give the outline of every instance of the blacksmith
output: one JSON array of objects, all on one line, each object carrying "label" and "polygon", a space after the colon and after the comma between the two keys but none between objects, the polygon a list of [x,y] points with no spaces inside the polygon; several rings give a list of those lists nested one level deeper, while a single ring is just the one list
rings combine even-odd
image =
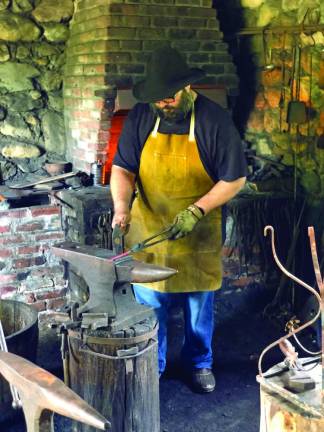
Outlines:
[{"label": "blacksmith", "polygon": [[172,238],[137,254],[136,258],[148,262],[175,268],[180,272],[169,280],[142,286],[134,285],[137,301],[154,307],[159,321],[159,373],[163,373],[166,366],[167,336],[167,312],[174,301],[180,302],[184,310],[185,326],[184,342],[181,353],[184,368],[189,371],[193,387],[199,392],[209,392],[215,389],[215,379],[212,371],[213,357],[211,344],[213,332],[213,303],[215,290],[220,288],[222,281],[221,250],[221,207],[238,193],[245,183],[246,165],[239,135],[228,113],[216,103],[192,90],[190,85],[204,78],[204,73],[201,69],[189,68],[179,52],[168,46],[162,46],[153,53],[148,63],[146,78],[134,86],[133,94],[140,102],[130,112],[123,128],[113,166],[111,180],[111,189],[115,210],[113,225],[119,224],[123,229],[130,225],[126,240],[129,246],[149,237],[172,224]]}]

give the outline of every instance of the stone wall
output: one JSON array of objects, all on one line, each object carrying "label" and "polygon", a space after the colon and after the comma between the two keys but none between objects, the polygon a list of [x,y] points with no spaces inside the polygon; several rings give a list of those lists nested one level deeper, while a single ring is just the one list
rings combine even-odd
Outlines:
[{"label": "stone wall", "polygon": [[[319,0],[214,0],[214,5],[218,10],[222,30],[231,47],[240,78],[240,96],[237,106],[236,119],[244,136],[258,155],[272,158],[293,169],[296,164],[299,187],[307,194],[309,201],[321,200],[324,194],[324,115],[323,111],[324,99],[324,3]],[[287,111],[292,99],[305,102],[307,114],[306,121],[299,124],[293,122],[290,126],[287,122]],[[299,84],[293,69],[293,52],[300,45],[300,77]],[[300,85],[299,96],[296,96],[296,86]]]},{"label": "stone wall", "polygon": [[[15,149],[33,145],[40,149],[40,153],[49,152],[62,156],[65,152],[65,133],[63,115],[63,104],[62,91],[63,75],[62,70],[65,60],[65,43],[69,35],[69,23],[74,11],[74,0],[0,0],[0,152],[4,147],[13,146]],[[5,164],[5,159],[0,156],[0,163]]]},{"label": "stone wall", "polygon": [[110,122],[117,88],[128,88],[144,77],[146,60],[156,45],[168,41],[182,52],[192,67],[203,67],[209,75],[203,82],[227,88],[230,95],[237,95],[238,79],[227,45],[223,41],[215,11],[210,0],[118,0],[81,0],[76,3],[76,9],[71,27],[71,32],[66,51],[67,57],[64,80],[64,94],[68,157],[76,167],[88,172],[91,164],[98,159],[105,159],[107,152],[107,143],[109,138]]}]

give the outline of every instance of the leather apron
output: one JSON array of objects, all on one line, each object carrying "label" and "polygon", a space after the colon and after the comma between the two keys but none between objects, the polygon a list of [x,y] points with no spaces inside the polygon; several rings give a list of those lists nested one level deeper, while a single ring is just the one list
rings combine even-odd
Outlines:
[{"label": "leather apron", "polygon": [[[126,237],[126,246],[130,246],[155,234],[172,223],[177,213],[183,210],[207,193],[215,184],[205,170],[200,159],[194,133],[195,116],[192,111],[189,135],[164,134],[158,133],[159,121],[158,117],[154,128],[144,145],[141,155],[139,174],[137,182],[137,195],[132,205],[130,230]],[[212,291],[220,288],[222,277],[221,250],[221,209],[217,208],[201,219],[190,234],[183,238],[176,240],[168,240],[151,247],[146,250],[134,254],[134,258],[146,262],[178,269],[178,274],[165,281],[144,284],[142,285],[157,291],[172,293],[202,291]]]}]

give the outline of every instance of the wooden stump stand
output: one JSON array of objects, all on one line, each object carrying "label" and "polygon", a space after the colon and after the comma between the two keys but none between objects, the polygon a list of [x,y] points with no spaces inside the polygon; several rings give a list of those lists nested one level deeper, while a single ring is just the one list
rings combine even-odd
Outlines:
[{"label": "wooden stump stand", "polygon": [[[92,331],[68,330],[69,358],[69,377],[71,388],[110,421],[114,432],[160,432],[159,385],[157,347],[157,326],[156,321],[147,320],[126,330],[112,333],[101,330]],[[74,423],[72,432],[95,432],[94,428],[88,426]]]}]

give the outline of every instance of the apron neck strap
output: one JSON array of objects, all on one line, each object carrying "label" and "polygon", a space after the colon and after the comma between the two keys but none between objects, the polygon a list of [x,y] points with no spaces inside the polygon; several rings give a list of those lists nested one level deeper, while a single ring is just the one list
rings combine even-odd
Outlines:
[{"label": "apron neck strap", "polygon": [[190,122],[189,137],[189,142],[194,142],[195,140],[195,136],[194,132],[195,128],[195,119],[194,106],[193,106],[191,114]]},{"label": "apron neck strap", "polygon": [[158,115],[156,121],[151,136],[152,134],[152,137],[156,138],[157,136],[157,134],[160,122],[160,118]]}]

